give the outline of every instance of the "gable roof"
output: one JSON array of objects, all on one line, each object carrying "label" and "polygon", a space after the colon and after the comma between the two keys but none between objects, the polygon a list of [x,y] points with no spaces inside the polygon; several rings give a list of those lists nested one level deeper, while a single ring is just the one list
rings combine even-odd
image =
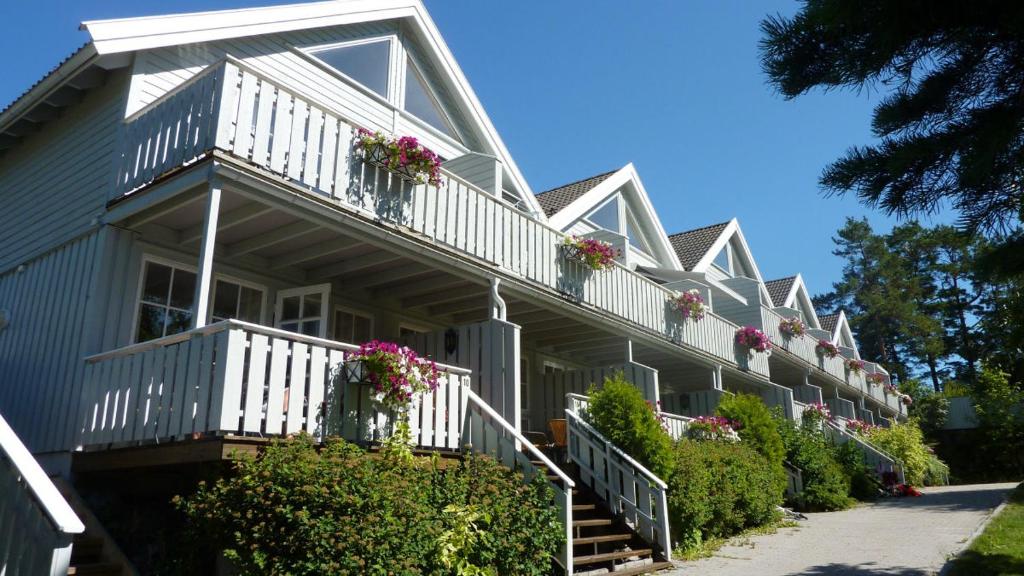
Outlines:
[{"label": "gable roof", "polygon": [[715,243],[729,224],[729,222],[724,222],[671,235],[668,238],[683,268],[688,271],[692,270]]},{"label": "gable roof", "polygon": [[797,276],[792,276],[784,278],[767,281],[765,281],[765,286],[772,301],[775,307],[779,307],[786,306],[791,292],[796,280]]},{"label": "gable roof", "polygon": [[517,190],[530,210],[541,217],[542,211],[531,190],[486,113],[421,0],[333,0],[322,2],[132,18],[86,21],[80,26],[91,35],[91,42],[46,76],[0,115],[0,127],[15,121],[29,109],[80,71],[81,61],[129,63],[133,52],[155,48],[342,25],[399,19],[408,26],[407,31],[416,37],[439,73],[450,85],[453,97],[476,128],[485,153],[493,154],[501,160],[509,187]]},{"label": "gable roof", "polygon": [[536,194],[536,199],[547,216],[551,217],[591,190],[617,172],[616,169],[542,192]]},{"label": "gable roof", "polygon": [[821,325],[822,329],[834,335],[839,321],[840,313],[834,313],[830,314],[817,316]]}]

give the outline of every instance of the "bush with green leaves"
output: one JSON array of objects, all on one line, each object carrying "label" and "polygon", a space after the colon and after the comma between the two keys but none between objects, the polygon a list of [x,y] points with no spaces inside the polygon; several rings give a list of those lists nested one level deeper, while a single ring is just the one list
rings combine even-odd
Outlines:
[{"label": "bush with green leaves", "polygon": [[850,479],[850,496],[861,501],[872,500],[878,497],[883,486],[877,471],[867,465],[864,453],[853,441],[835,447],[834,452],[835,458]]},{"label": "bush with green leaves", "polygon": [[586,417],[592,426],[614,444],[663,479],[667,479],[672,473],[673,461],[672,439],[663,428],[652,407],[645,399],[638,388],[626,380],[621,372],[607,379],[600,390],[593,388],[588,392],[590,399]]},{"label": "bush with green leaves", "polygon": [[776,518],[776,508],[782,501],[781,493],[777,490],[775,472],[767,459],[751,447],[742,442],[700,441],[681,439],[675,446],[675,470],[669,481],[669,513],[672,533],[676,541],[688,548],[695,546],[710,537],[727,537],[748,528],[766,524]]},{"label": "bush with green leaves", "polygon": [[934,469],[935,464],[930,461],[935,458],[930,449],[925,443],[923,434],[915,418],[907,422],[893,424],[888,427],[878,427],[867,432],[866,438],[869,443],[898,460],[902,464],[906,482],[912,485],[927,485],[938,480],[928,475],[929,469]]},{"label": "bush with green leaves", "polygon": [[996,479],[1020,479],[1024,474],[1024,383],[1010,381],[1008,374],[995,368],[984,367],[972,392],[978,425],[979,443],[977,447],[977,466],[985,477]]},{"label": "bush with green leaves", "polygon": [[838,460],[835,446],[815,424],[799,425],[781,415],[775,420],[787,452],[787,461],[802,471],[803,491],[796,496],[792,504],[799,509],[807,511],[828,511],[844,509],[850,506],[853,501],[850,497],[851,485],[850,476]]},{"label": "bush with green leaves", "polygon": [[540,477],[530,484],[489,458],[469,456],[456,465],[440,466],[439,460],[416,459],[412,461],[371,455],[350,444],[334,440],[320,450],[307,437],[270,444],[258,458],[240,458],[232,472],[210,484],[201,484],[196,494],[174,500],[187,517],[189,529],[195,539],[213,542],[242,574],[424,574],[451,573],[459,567],[463,573],[496,574],[547,574],[552,556],[565,540],[546,482]]},{"label": "bush with green leaves", "polygon": [[776,471],[779,493],[784,492],[786,484],[786,477],[783,465],[786,455],[786,450],[771,412],[758,395],[736,394],[723,397],[716,410],[716,414],[739,423],[738,433],[742,441],[747,443],[765,457]]}]

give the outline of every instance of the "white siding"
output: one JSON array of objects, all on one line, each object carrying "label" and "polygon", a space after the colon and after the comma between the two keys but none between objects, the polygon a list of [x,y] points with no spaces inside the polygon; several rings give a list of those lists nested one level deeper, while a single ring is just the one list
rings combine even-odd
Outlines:
[{"label": "white siding", "polygon": [[82,358],[96,343],[89,338],[90,296],[96,288],[91,285],[101,258],[102,233],[94,232],[62,246],[26,264],[23,271],[14,270],[0,276],[0,308],[10,311],[10,323],[0,334],[0,410],[33,453],[69,449],[77,419],[80,384],[84,366]]},{"label": "white siding", "polygon": [[102,212],[114,177],[112,172],[113,154],[117,136],[118,120],[124,109],[127,75],[122,72],[111,73],[105,85],[92,91],[82,102],[69,108],[60,118],[45,125],[39,133],[28,136],[24,142],[0,158],[0,248],[0,273],[77,236],[88,230],[94,217]]}]

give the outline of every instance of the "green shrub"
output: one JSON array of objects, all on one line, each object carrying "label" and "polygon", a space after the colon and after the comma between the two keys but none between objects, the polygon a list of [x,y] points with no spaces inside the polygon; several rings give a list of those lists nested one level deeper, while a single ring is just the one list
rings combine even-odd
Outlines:
[{"label": "green shrub", "polygon": [[1024,474],[1024,383],[1010,381],[1008,374],[995,368],[984,367],[972,392],[978,424],[979,443],[976,447],[977,459],[970,475],[996,479],[1020,479]]},{"label": "green shrub", "polygon": [[929,478],[928,470],[935,465],[930,463],[934,456],[924,442],[924,436],[915,418],[905,423],[897,423],[890,426],[872,429],[867,434],[868,442],[900,461],[903,467],[906,482],[913,485],[927,485],[930,479],[934,482],[935,478]]},{"label": "green shrub", "polygon": [[546,574],[563,537],[548,487],[541,479],[527,486],[520,477],[488,458],[470,457],[459,464],[443,468],[422,458],[414,461],[376,457],[340,440],[328,444],[319,454],[309,437],[272,443],[260,457],[240,459],[235,465],[234,473],[209,484],[201,484],[195,495],[174,502],[186,514],[193,539],[211,541],[232,560],[241,574],[420,574],[449,572],[444,563],[456,559],[467,565],[497,573]]},{"label": "green shrub", "polygon": [[851,505],[851,478],[838,460],[835,447],[820,430],[809,426],[798,426],[790,420],[780,416],[776,422],[787,451],[787,461],[802,470],[803,490],[792,503],[799,509],[807,511],[827,511],[844,509]]},{"label": "green shrub", "polygon": [[675,446],[676,467],[669,481],[669,506],[671,529],[675,539],[687,547],[696,545],[708,538],[730,536],[748,528],[765,524],[776,518],[776,506],[781,503],[781,495],[776,488],[774,470],[767,460],[751,447],[739,442],[697,441],[682,439]]},{"label": "green shrub", "polygon": [[723,396],[716,410],[718,415],[740,423],[738,431],[740,439],[755,449],[766,458],[775,470],[780,493],[785,490],[786,478],[783,465],[786,455],[786,450],[777,426],[769,409],[758,396],[745,394]]},{"label": "green shrub", "polygon": [[591,388],[587,419],[599,432],[662,479],[666,479],[671,475],[673,463],[672,439],[663,429],[651,406],[644,398],[640,390],[619,373],[612,378],[607,378],[599,391]]},{"label": "green shrub", "polygon": [[877,471],[866,464],[864,453],[852,442],[847,442],[836,447],[834,453],[837,460],[850,480],[850,496],[860,501],[873,500],[879,496],[879,491],[883,487]]}]

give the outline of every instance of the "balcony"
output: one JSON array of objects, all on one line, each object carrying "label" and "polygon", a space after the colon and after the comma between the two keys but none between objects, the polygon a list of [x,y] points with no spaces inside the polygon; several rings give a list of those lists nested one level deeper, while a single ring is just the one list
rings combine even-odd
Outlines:
[{"label": "balcony", "polygon": [[396,234],[431,243],[462,260],[469,261],[555,297],[642,330],[663,341],[670,341],[720,362],[768,377],[768,360],[761,355],[749,360],[732,342],[737,325],[711,313],[700,323],[686,322],[668,302],[676,293],[618,264],[608,270],[596,272],[562,257],[559,248],[565,235],[505,201],[446,172],[440,187],[416,185],[363,161],[352,149],[353,126],[329,109],[253,71],[233,58],[211,67],[126,120],[116,188],[117,199],[129,199],[139,189],[216,153],[231,158],[239,165],[269,175],[330,207],[371,220]]}]

